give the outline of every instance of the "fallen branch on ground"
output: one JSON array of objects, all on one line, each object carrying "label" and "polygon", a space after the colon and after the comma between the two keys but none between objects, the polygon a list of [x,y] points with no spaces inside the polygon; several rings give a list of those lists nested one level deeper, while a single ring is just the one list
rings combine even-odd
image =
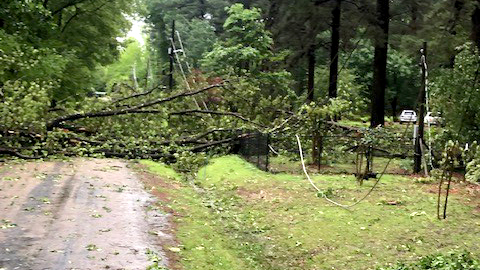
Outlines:
[{"label": "fallen branch on ground", "polygon": [[153,91],[158,89],[161,88],[165,89],[165,87],[160,87],[162,86],[158,85],[147,91],[140,93],[136,93],[126,97],[120,98],[116,100],[112,101],[112,104],[114,104],[130,99],[139,97],[148,95],[152,93]]},{"label": "fallen branch on ground", "polygon": [[216,111],[206,110],[185,110],[187,111],[182,111],[170,113],[169,115],[177,115],[177,116],[181,115],[200,114],[220,115],[228,116],[232,116],[241,119],[241,120],[252,124],[256,126],[265,128],[265,126],[257,123],[249,119],[248,119],[237,113],[229,112]]},{"label": "fallen branch on ground", "polygon": [[41,159],[41,157],[33,156],[29,156],[21,154],[17,149],[5,148],[0,148],[0,155],[8,155],[13,156],[24,159],[32,160],[37,159]]}]

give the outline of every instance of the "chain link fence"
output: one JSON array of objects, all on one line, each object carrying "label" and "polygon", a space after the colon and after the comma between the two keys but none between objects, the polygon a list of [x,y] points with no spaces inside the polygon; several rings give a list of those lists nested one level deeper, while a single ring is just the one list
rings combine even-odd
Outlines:
[{"label": "chain link fence", "polygon": [[269,171],[269,152],[270,135],[267,133],[253,132],[239,139],[239,145],[238,154],[244,158],[244,159],[253,164],[258,168],[264,171]]}]

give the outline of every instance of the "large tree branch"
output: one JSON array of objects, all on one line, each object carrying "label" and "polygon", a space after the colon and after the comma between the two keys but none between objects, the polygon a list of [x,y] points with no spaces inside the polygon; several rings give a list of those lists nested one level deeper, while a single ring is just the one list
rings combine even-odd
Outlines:
[{"label": "large tree branch", "polygon": [[224,82],[217,84],[213,85],[197,90],[179,93],[165,98],[161,98],[148,102],[137,105],[132,107],[116,110],[107,110],[95,112],[87,113],[80,113],[63,116],[55,119],[46,124],[47,130],[51,130],[55,127],[58,127],[62,122],[67,121],[71,121],[88,118],[93,118],[113,116],[123,115],[131,113],[147,113],[140,110],[141,109],[164,103],[183,97],[192,96],[209,90],[223,85]]},{"label": "large tree branch", "polygon": [[91,12],[95,12],[101,9],[106,5],[108,4],[108,2],[104,2],[99,6],[92,10],[80,10],[76,5],[75,3],[74,7],[75,5],[75,14],[74,14],[68,19],[64,25],[61,30],[62,33],[66,30],[67,26],[78,16],[85,13]]},{"label": "large tree branch", "polygon": [[32,156],[27,156],[20,153],[15,149],[7,148],[0,148],[0,155],[8,155],[18,157],[24,159],[39,159],[42,157]]},{"label": "large tree branch", "polygon": [[195,153],[214,146],[232,142],[238,139],[239,139],[240,136],[236,136],[238,137],[234,137],[221,140],[217,141],[210,142],[194,147],[190,149],[190,151]]},{"label": "large tree branch", "polygon": [[232,116],[241,119],[241,120],[252,124],[261,127],[265,128],[266,126],[257,123],[249,119],[248,119],[237,113],[229,112],[216,111],[208,110],[185,110],[187,111],[182,111],[170,113],[170,115],[182,115],[201,114],[220,115]]},{"label": "large tree branch", "polygon": [[78,4],[88,1],[86,0],[70,0],[61,6],[57,9],[53,11],[52,12],[52,16],[53,16],[61,12],[65,9],[75,5]]},{"label": "large tree branch", "polygon": [[207,142],[201,141],[200,140],[211,134],[213,134],[219,132],[228,132],[237,131],[241,129],[226,129],[220,128],[218,129],[213,129],[197,135],[196,136],[186,137],[171,141],[172,140],[167,140],[160,143],[160,144],[164,145],[168,145],[173,143],[178,144],[187,144],[191,143],[192,144],[198,144],[198,143],[202,144]]},{"label": "large tree branch", "polygon": [[[112,101],[112,105],[113,104],[125,101],[126,100],[139,97],[148,95],[152,93],[153,91],[158,89],[162,87],[159,85],[158,85],[147,91],[140,93],[136,93],[126,97],[120,98],[116,100]],[[162,88],[166,89],[165,88],[164,85]]]}]

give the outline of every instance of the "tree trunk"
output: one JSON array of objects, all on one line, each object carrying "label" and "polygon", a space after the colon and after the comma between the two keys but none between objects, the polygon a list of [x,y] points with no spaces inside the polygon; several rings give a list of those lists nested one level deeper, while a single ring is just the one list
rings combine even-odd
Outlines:
[{"label": "tree trunk", "polygon": [[308,50],[307,54],[308,62],[308,71],[307,92],[307,102],[312,102],[314,99],[314,84],[315,74],[314,76],[315,68],[315,51],[316,47],[315,45],[311,45]]},{"label": "tree trunk", "polygon": [[170,61],[170,66],[169,71],[170,69],[169,78],[169,89],[171,90],[173,89],[174,81],[173,75],[174,69],[174,51],[175,33],[175,22],[173,19],[172,24],[171,35],[170,54],[169,53]]},{"label": "tree trunk", "polygon": [[460,21],[462,11],[465,6],[465,1],[463,0],[455,0],[454,3],[454,12],[453,17],[450,21],[450,26],[448,30],[450,34],[455,35],[457,34],[456,29],[456,28]]},{"label": "tree trunk", "polygon": [[419,114],[417,115],[418,121],[418,131],[417,136],[415,139],[415,146],[414,151],[415,149],[414,160],[414,173],[418,173],[421,171],[422,157],[423,156],[422,145],[424,141],[424,117],[426,109],[426,66],[427,46],[426,42],[424,42],[421,59],[421,67],[422,71],[421,84],[419,106]]},{"label": "tree trunk", "polygon": [[472,41],[476,44],[477,47],[480,51],[480,0],[477,0],[476,3],[474,11],[471,18],[472,22],[472,30],[471,37]]},{"label": "tree trunk", "polygon": [[335,6],[332,12],[332,27],[331,42],[330,59],[329,90],[328,92],[329,98],[336,98],[337,96],[338,69],[339,44],[340,36],[340,30],[341,8],[341,0],[336,0]]},{"label": "tree trunk", "polygon": [[397,107],[398,101],[398,97],[397,95],[392,99],[391,103],[392,113],[392,117],[393,121],[396,121],[397,119]]},{"label": "tree trunk", "polygon": [[412,1],[411,14],[411,20],[409,25],[412,33],[415,34],[417,33],[418,27],[418,16],[419,12],[418,9],[418,5],[417,1]]},{"label": "tree trunk", "polygon": [[199,15],[200,19],[204,19],[207,12],[206,9],[206,5],[205,0],[199,0]]},{"label": "tree trunk", "polygon": [[387,83],[386,74],[387,76],[387,63],[388,41],[389,19],[389,0],[377,0],[377,20],[379,31],[375,38],[374,68],[371,103],[371,127],[375,127],[379,125],[384,125],[385,121],[385,91]]}]

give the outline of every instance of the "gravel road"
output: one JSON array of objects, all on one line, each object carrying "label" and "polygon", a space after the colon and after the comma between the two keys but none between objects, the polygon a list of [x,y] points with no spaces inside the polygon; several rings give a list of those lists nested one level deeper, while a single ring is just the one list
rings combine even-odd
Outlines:
[{"label": "gravel road", "polygon": [[[11,166],[6,165],[0,166],[0,270],[25,269],[38,270],[53,269],[145,269],[150,263],[145,252],[152,251],[156,253],[164,265],[169,265],[160,246],[159,232],[168,231],[168,215],[148,208],[154,200],[144,189],[134,172],[128,168],[128,163],[120,160],[104,159],[75,159],[70,161],[44,162],[32,162]],[[161,232],[161,237],[168,238],[167,234]]]}]

